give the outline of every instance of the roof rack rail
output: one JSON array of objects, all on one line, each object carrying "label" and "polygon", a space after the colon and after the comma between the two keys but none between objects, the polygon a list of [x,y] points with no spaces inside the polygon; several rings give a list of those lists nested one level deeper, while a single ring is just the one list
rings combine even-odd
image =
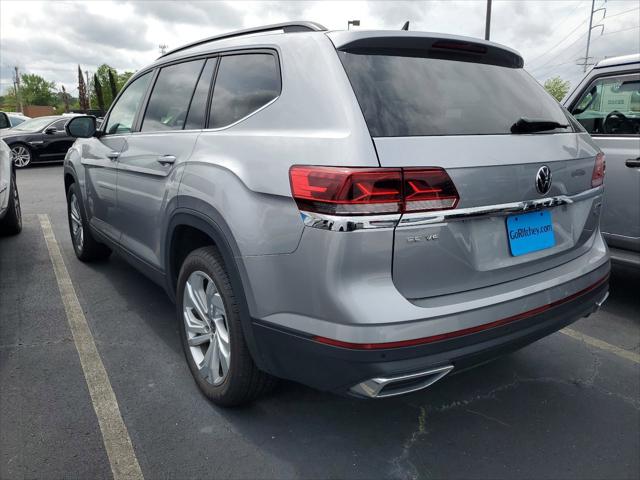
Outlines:
[{"label": "roof rack rail", "polygon": [[190,43],[169,51],[157,58],[162,58],[187,49],[207,43],[229,38],[257,33],[269,32],[270,31],[281,30],[285,33],[312,31],[327,31],[327,28],[318,23],[309,21],[298,21],[296,22],[287,22],[239,30],[210,37]]}]

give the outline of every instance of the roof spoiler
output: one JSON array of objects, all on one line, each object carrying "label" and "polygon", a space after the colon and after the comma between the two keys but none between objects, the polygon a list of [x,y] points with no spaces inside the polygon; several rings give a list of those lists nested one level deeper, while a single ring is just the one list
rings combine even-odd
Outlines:
[{"label": "roof spoiler", "polygon": [[502,66],[510,68],[522,68],[524,64],[522,57],[515,51],[503,46],[494,43],[472,38],[441,34],[434,34],[417,32],[379,31],[377,32],[332,32],[328,34],[337,50],[365,54],[382,54],[450,59]]}]

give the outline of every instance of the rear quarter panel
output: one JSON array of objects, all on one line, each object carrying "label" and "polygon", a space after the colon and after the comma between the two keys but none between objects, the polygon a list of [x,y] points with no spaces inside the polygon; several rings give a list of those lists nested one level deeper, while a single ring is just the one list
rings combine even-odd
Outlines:
[{"label": "rear quarter panel", "polygon": [[197,210],[209,209],[220,214],[226,221],[242,256],[292,253],[297,248],[304,226],[290,190],[289,169],[294,164],[323,165],[379,166],[371,138],[343,68],[329,39],[323,34],[277,35],[277,45],[268,41],[269,36],[264,36],[265,43],[251,46],[255,48],[271,48],[277,50],[280,58],[282,79],[282,93],[273,103],[237,124],[221,129],[203,131],[185,168],[179,191],[179,207]]}]

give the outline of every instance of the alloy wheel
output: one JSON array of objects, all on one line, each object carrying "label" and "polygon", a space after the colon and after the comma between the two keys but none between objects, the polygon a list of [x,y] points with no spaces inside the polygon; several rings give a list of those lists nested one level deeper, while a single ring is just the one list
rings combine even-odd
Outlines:
[{"label": "alloy wheel", "polygon": [[75,194],[72,194],[70,200],[70,213],[71,227],[73,239],[75,245],[80,252],[82,250],[84,242],[84,236],[82,223],[82,219],[80,213],[79,203],[77,198]]},{"label": "alloy wheel", "polygon": [[198,369],[201,376],[209,383],[215,386],[223,383],[229,371],[231,358],[229,330],[227,322],[227,317],[222,298],[213,280],[205,273],[201,271],[194,271],[188,278],[184,288],[183,299],[183,314],[184,324],[190,354]]},{"label": "alloy wheel", "polygon": [[16,145],[11,150],[11,157],[13,162],[15,166],[20,167],[25,167],[30,163],[31,159],[31,155],[27,147],[20,145]]}]

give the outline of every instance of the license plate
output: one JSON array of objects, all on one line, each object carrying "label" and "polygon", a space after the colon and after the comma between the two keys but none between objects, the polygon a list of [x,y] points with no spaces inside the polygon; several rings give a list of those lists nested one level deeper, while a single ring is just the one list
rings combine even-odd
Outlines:
[{"label": "license plate", "polygon": [[506,218],[507,232],[511,254],[517,256],[553,247],[555,243],[551,213],[547,210],[511,216]]}]

